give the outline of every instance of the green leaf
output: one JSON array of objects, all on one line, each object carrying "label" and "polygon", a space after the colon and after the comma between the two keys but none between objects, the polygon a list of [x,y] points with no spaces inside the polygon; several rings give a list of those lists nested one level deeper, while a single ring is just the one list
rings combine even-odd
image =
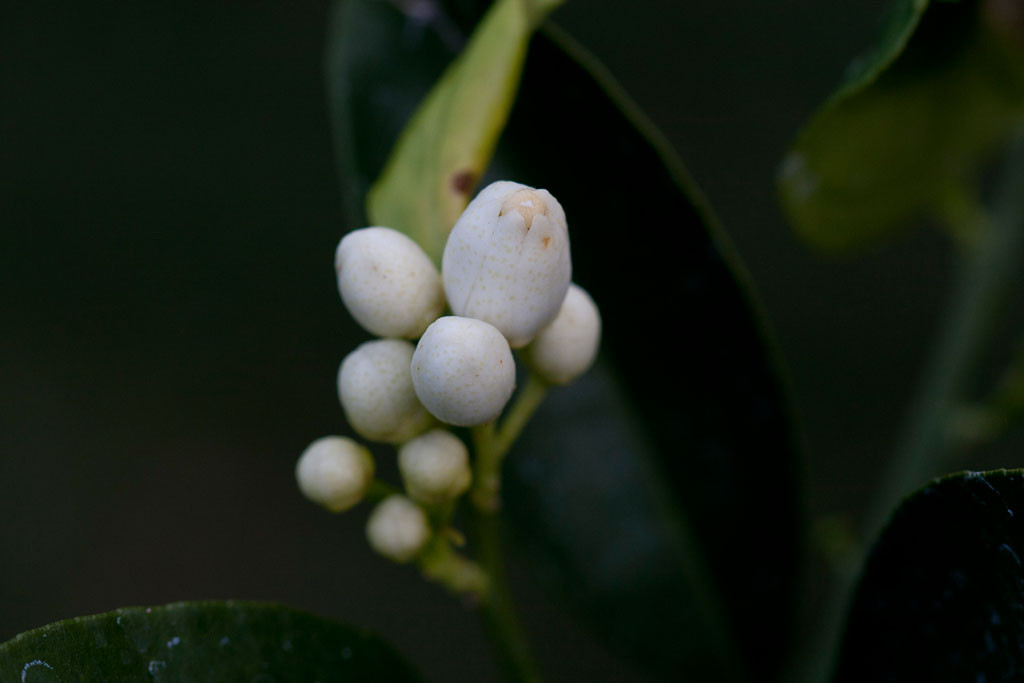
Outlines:
[{"label": "green leaf", "polygon": [[1024,673],[1024,494],[1024,470],[999,470],[981,473],[961,473],[938,480],[905,499],[878,540],[868,560],[852,605],[835,678],[836,683],[868,681],[1017,681]]},{"label": "green leaf", "polygon": [[375,636],[324,618],[277,605],[240,602],[195,602],[148,608],[130,608],[57,622],[22,634],[0,645],[0,680],[39,683],[82,681],[360,681],[417,681],[422,680],[394,649]]},{"label": "green leaf", "polygon": [[[803,497],[797,446],[780,377],[742,270],[717,223],[674,154],[603,70],[564,36],[547,31],[531,42],[520,94],[484,180],[506,178],[549,189],[566,208],[573,245],[574,279],[593,294],[604,316],[604,351],[598,369],[575,385],[555,390],[508,461],[504,516],[525,543],[541,579],[564,597],[567,605],[615,649],[673,678],[686,674],[694,680],[727,680],[749,674],[767,680],[779,673],[791,645],[803,533]],[[446,61],[443,21],[421,27],[381,3],[349,0],[333,29],[328,69],[336,130],[350,130],[355,145],[343,151],[343,184],[360,183],[383,167],[383,149],[400,134],[395,110],[408,100],[394,94],[425,91],[409,82],[412,71],[424,78],[441,73]],[[391,38],[376,46],[358,44],[359,33]]]},{"label": "green leaf", "polygon": [[1024,52],[1021,48],[1021,25],[1007,22],[999,13],[1008,3],[975,1],[941,2],[903,0],[895,4],[879,47],[851,64],[847,81],[803,129],[780,167],[779,186],[782,204],[795,230],[818,247],[838,250],[860,246],[905,227],[926,215],[953,220],[963,198],[978,194],[979,174],[1007,140],[1013,129],[1024,121]]},{"label": "green leaf", "polygon": [[[448,233],[468,202],[489,160],[513,102],[530,36],[535,25],[562,0],[499,0],[489,10],[463,51],[432,90],[404,129],[379,179],[366,197],[370,223],[391,227],[407,234],[420,244],[435,262],[439,263]],[[380,45],[383,50],[392,49],[394,45]],[[350,23],[351,30],[359,30],[358,24]]]}]

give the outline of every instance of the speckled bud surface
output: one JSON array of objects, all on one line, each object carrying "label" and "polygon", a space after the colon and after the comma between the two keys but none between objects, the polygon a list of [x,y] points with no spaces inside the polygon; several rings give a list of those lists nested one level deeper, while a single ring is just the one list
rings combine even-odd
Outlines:
[{"label": "speckled bud surface", "polygon": [[484,320],[499,329],[514,349],[526,345],[557,313],[571,280],[570,246],[564,210],[548,191],[500,180],[486,187],[472,200],[451,230],[442,259],[442,275],[449,306],[455,315]]},{"label": "speckled bud surface", "polygon": [[322,437],[307,447],[297,462],[295,472],[298,486],[305,497],[333,512],[340,512],[353,506],[361,500],[373,479],[375,467],[372,457],[368,449],[348,437]]},{"label": "speckled bud surface", "polygon": [[525,350],[526,361],[546,382],[559,385],[571,382],[590,368],[596,358],[601,334],[601,319],[597,306],[587,292],[573,283],[568,291],[557,316],[548,326],[543,329]]},{"label": "speckled bud surface", "polygon": [[401,443],[421,433],[434,424],[434,420],[417,398],[409,371],[415,347],[409,341],[393,339],[366,341],[347,355],[341,364],[338,376],[338,390],[342,408],[351,427],[360,435],[369,440],[390,443]]},{"label": "speckled bud surface", "polygon": [[471,482],[471,475],[467,446],[457,437],[444,429],[434,429],[407,442],[400,447],[398,454],[398,465],[407,493],[415,500],[425,503],[439,503],[456,498],[467,490]]},{"label": "speckled bud surface", "polygon": [[429,540],[430,531],[426,515],[420,507],[404,496],[393,494],[380,503],[371,513],[367,521],[366,534],[369,543],[376,552],[397,562],[403,563],[413,559]]},{"label": "speckled bud surface", "polygon": [[442,313],[445,303],[441,278],[436,268],[424,251],[409,237],[393,229],[382,227],[369,227],[350,232],[340,242],[334,255],[339,292],[346,307],[357,322],[368,331],[380,337],[416,338]]},{"label": "speckled bud surface", "polygon": [[416,394],[427,410],[443,422],[460,426],[471,426],[491,421],[499,415],[510,397],[515,385],[515,367],[509,344],[499,331],[488,323],[475,319],[453,316],[440,318],[429,326],[418,344],[412,358],[412,379]]}]

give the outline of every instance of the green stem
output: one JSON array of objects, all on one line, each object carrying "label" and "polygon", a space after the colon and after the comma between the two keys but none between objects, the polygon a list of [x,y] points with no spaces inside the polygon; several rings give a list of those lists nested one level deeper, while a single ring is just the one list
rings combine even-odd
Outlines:
[{"label": "green stem", "polygon": [[486,631],[495,648],[499,664],[506,674],[509,681],[517,683],[538,683],[542,680],[524,631],[515,613],[511,591],[506,578],[498,518],[494,511],[477,508],[470,510],[474,531],[473,537],[477,560],[489,577],[489,591],[478,609]]},{"label": "green stem", "polygon": [[[894,510],[904,497],[941,472],[954,444],[949,429],[958,406],[962,404],[1006,293],[1018,272],[1024,204],[1024,138],[1018,138],[1011,146],[994,200],[994,211],[981,227],[976,240],[964,245],[963,259],[948,310],[915,396],[896,450],[866,517],[863,538],[873,543]],[[819,633],[821,641],[812,651],[821,658],[812,665],[808,681],[825,681],[838,653],[840,631],[855,585],[855,576],[836,576],[832,602]]]},{"label": "green stem", "polygon": [[1014,425],[1024,419],[1024,343],[1021,343],[1014,358],[991,395],[975,405],[968,405],[961,408],[953,425],[954,431],[953,436],[957,441],[957,445],[965,448],[976,447],[997,438]]},{"label": "green stem", "polygon": [[950,305],[948,316],[940,332],[937,346],[930,359],[894,456],[875,501],[866,519],[865,537],[873,541],[895,508],[905,496],[939,474],[951,450],[948,427],[956,409],[963,402],[1009,289],[1018,272],[1024,216],[1024,137],[1012,145],[995,200],[994,209],[977,244],[966,254]]},{"label": "green stem", "polygon": [[531,372],[525,385],[517,395],[512,405],[499,427],[493,422],[473,428],[472,434],[476,458],[473,489],[470,495],[473,503],[478,509],[495,510],[500,506],[500,488],[501,466],[505,456],[546,395],[549,386],[540,378]]},{"label": "green stem", "polygon": [[380,479],[374,479],[371,483],[364,497],[365,500],[371,503],[379,502],[392,495],[401,494],[401,490],[387,482]]},{"label": "green stem", "polygon": [[515,403],[501,423],[495,434],[493,448],[500,458],[505,456],[544,399],[548,390],[548,385],[538,375],[531,373],[528,378],[526,383],[517,397]]},{"label": "green stem", "polygon": [[538,377],[531,374],[525,385],[517,395],[500,426],[493,422],[473,428],[472,433],[475,455],[474,482],[470,497],[472,504],[469,512],[477,561],[489,578],[489,591],[480,606],[480,613],[486,631],[496,651],[499,662],[511,681],[520,683],[539,682],[541,677],[530,650],[528,641],[515,613],[512,595],[506,579],[497,511],[500,506],[501,465],[505,456],[545,397],[548,386]]},{"label": "green stem", "polygon": [[437,537],[418,559],[418,563],[424,576],[438,583],[454,593],[474,596],[478,600],[485,600],[491,591],[491,580],[486,570],[477,563],[462,556],[453,550],[447,538],[442,535]]},{"label": "green stem", "polygon": [[959,248],[970,249],[975,247],[984,233],[988,223],[987,211],[980,201],[976,189],[961,185],[947,190],[939,201],[937,214],[942,225]]}]

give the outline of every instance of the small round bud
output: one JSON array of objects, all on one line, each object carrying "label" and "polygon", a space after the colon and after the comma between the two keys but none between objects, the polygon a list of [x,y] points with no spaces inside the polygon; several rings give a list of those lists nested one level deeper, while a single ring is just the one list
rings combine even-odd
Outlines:
[{"label": "small round bud", "polygon": [[362,499],[373,479],[375,466],[369,450],[351,439],[343,437],[324,437],[308,446],[297,462],[295,472],[299,488],[305,497],[333,512],[340,512],[354,506]]},{"label": "small round bud", "polygon": [[601,320],[597,306],[587,292],[576,285],[572,284],[554,321],[542,330],[525,350],[525,356],[529,365],[547,382],[560,385],[569,383],[588,370],[596,358],[601,332]]},{"label": "small round bud", "polygon": [[424,547],[431,534],[426,515],[420,507],[402,495],[391,495],[380,503],[371,513],[367,522],[366,533],[370,545],[376,552],[397,562],[402,563],[409,561]]},{"label": "small round bud", "polygon": [[412,380],[416,394],[428,411],[443,422],[460,426],[472,426],[491,421],[499,415],[510,397],[515,385],[515,365],[508,343],[499,331],[490,324],[476,319],[449,316],[440,318],[429,326],[417,346],[412,358]]},{"label": "small round bud", "polygon": [[382,227],[369,227],[350,232],[340,242],[336,250],[335,261],[339,291],[345,305],[355,320],[369,332],[382,337],[415,338],[443,312],[445,301],[440,275],[428,256],[412,239],[393,229]]},{"label": "small round bud", "polygon": [[424,503],[439,503],[456,498],[469,488],[471,477],[467,448],[459,438],[444,429],[434,429],[401,445],[398,454],[398,464],[405,487],[411,498]]},{"label": "small round bud", "polygon": [[531,188],[514,182],[498,181],[483,189],[469,204],[452,229],[443,254],[442,271],[445,292],[454,315],[484,320],[499,329],[514,349],[524,345],[556,316],[571,279],[571,265],[568,233],[564,211],[555,198],[545,190]]},{"label": "small round bud", "polygon": [[428,429],[435,421],[417,398],[409,369],[415,347],[408,341],[392,339],[365,342],[347,355],[341,364],[338,376],[339,397],[348,422],[355,431],[368,440],[389,443],[400,443]]}]

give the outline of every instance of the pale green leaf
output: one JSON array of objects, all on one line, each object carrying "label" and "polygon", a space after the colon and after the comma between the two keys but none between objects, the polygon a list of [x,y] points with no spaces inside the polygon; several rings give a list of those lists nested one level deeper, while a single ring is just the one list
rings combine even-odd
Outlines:
[{"label": "pale green leaf", "polygon": [[465,207],[490,158],[513,104],[531,34],[537,23],[562,0],[498,0],[486,14],[463,52],[449,67],[405,128],[379,180],[371,189],[367,198],[367,212],[371,223],[400,230],[418,242],[435,262],[439,262],[450,229]]}]

